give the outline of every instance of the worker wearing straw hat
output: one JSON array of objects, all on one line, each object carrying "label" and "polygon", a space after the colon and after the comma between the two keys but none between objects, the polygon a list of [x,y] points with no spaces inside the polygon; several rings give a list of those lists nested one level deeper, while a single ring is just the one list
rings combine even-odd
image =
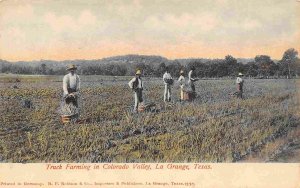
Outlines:
[{"label": "worker wearing straw hat", "polygon": [[[63,90],[64,98],[66,99],[66,103],[73,102],[76,107],[78,107],[78,103],[77,98],[78,100],[78,95],[80,88],[80,79],[78,75],[76,73],[77,67],[73,64],[70,65],[69,64],[66,70],[70,72],[68,74],[64,76],[63,81]],[[72,99],[73,97],[73,101]]]},{"label": "worker wearing straw hat", "polygon": [[243,98],[243,88],[244,80],[242,78],[244,75],[241,73],[239,73],[237,79],[236,78],[237,90],[237,98]]},{"label": "worker wearing straw hat", "polygon": [[166,67],[165,72],[163,76],[163,80],[165,85],[164,96],[164,101],[166,102],[170,102],[171,100],[171,86],[173,83],[173,79],[170,73],[169,74],[169,70],[168,67]]},{"label": "worker wearing straw hat", "polygon": [[183,101],[184,99],[184,91],[185,81],[184,72],[182,69],[180,72],[180,76],[178,80],[178,81],[180,85],[180,100]]},{"label": "worker wearing straw hat", "polygon": [[128,84],[130,88],[134,91],[134,97],[135,101],[134,108],[134,112],[136,112],[137,114],[138,110],[139,104],[143,102],[143,98],[142,94],[143,88],[143,84],[141,78],[141,70],[137,70],[136,72],[136,76],[131,80],[130,81]]}]

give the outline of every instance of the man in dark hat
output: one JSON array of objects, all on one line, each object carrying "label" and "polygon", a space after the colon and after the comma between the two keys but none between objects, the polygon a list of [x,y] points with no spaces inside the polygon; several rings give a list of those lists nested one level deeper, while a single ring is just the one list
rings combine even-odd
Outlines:
[{"label": "man in dark hat", "polygon": [[143,83],[141,78],[141,74],[142,74],[141,70],[137,70],[136,72],[136,76],[130,80],[130,82],[128,84],[130,88],[134,91],[134,96],[135,102],[133,111],[136,113],[138,112],[139,106],[139,105],[143,105],[143,98],[142,94],[143,88]]},{"label": "man in dark hat", "polygon": [[66,70],[70,71],[69,72],[68,74],[64,76],[63,81],[63,94],[66,102],[68,105],[71,101],[77,108],[78,106],[78,93],[80,89],[80,80],[79,76],[75,73],[77,69],[77,67],[73,64],[72,64],[68,66]]}]

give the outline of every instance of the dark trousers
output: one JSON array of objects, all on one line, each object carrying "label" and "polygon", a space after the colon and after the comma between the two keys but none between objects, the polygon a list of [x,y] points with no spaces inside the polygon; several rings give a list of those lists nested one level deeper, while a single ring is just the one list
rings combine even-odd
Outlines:
[{"label": "dark trousers", "polygon": [[192,92],[195,92],[195,87],[194,82],[190,82],[190,85]]},{"label": "dark trousers", "polygon": [[138,88],[135,90],[134,96],[135,100],[134,111],[137,111],[138,109],[139,102],[140,103],[142,103],[143,102],[142,89]]},{"label": "dark trousers", "polygon": [[238,98],[242,99],[243,97],[243,90],[241,89],[237,91],[237,98]]}]

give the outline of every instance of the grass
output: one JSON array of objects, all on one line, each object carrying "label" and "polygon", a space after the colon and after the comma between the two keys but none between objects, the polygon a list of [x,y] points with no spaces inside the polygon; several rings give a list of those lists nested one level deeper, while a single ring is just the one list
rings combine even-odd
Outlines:
[{"label": "grass", "polygon": [[[81,117],[86,123],[70,125],[62,125],[57,112],[62,94],[61,77],[51,77],[44,79],[23,76],[18,78],[21,82],[7,81],[16,79],[12,77],[0,77],[1,124],[0,133],[0,161],[5,162],[226,162],[249,161],[253,160],[263,162],[268,161],[278,155],[287,143],[298,142],[299,132],[297,109],[298,105],[296,86],[296,80],[246,80],[245,87],[245,100],[238,100],[228,95],[235,90],[234,80],[201,80],[195,85],[199,96],[193,103],[178,103],[179,91],[177,85],[173,86],[172,95],[173,103],[165,105],[163,101],[163,84],[161,79],[151,78],[145,78],[145,89],[144,93],[146,102],[154,101],[159,112],[153,113],[149,112],[138,114],[132,114],[130,110],[133,104],[133,95],[127,84],[130,78],[122,77],[82,76],[82,112]],[[23,99],[30,100],[33,104],[32,108],[22,108]],[[13,89],[14,84],[18,84],[18,88]]]}]

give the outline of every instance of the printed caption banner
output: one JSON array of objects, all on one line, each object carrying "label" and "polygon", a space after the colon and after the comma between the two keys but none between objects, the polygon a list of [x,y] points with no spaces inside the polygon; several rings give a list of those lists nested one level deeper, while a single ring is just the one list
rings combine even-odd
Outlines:
[{"label": "printed caption banner", "polygon": [[258,164],[254,163],[240,164],[216,164],[210,163],[206,164],[198,163],[113,163],[60,163],[18,164],[9,163],[5,164],[0,164],[0,187],[92,187],[134,187],[138,188],[147,187],[196,187],[246,187],[250,188],[267,187],[271,188],[275,187],[296,188],[300,188],[300,164]]}]

